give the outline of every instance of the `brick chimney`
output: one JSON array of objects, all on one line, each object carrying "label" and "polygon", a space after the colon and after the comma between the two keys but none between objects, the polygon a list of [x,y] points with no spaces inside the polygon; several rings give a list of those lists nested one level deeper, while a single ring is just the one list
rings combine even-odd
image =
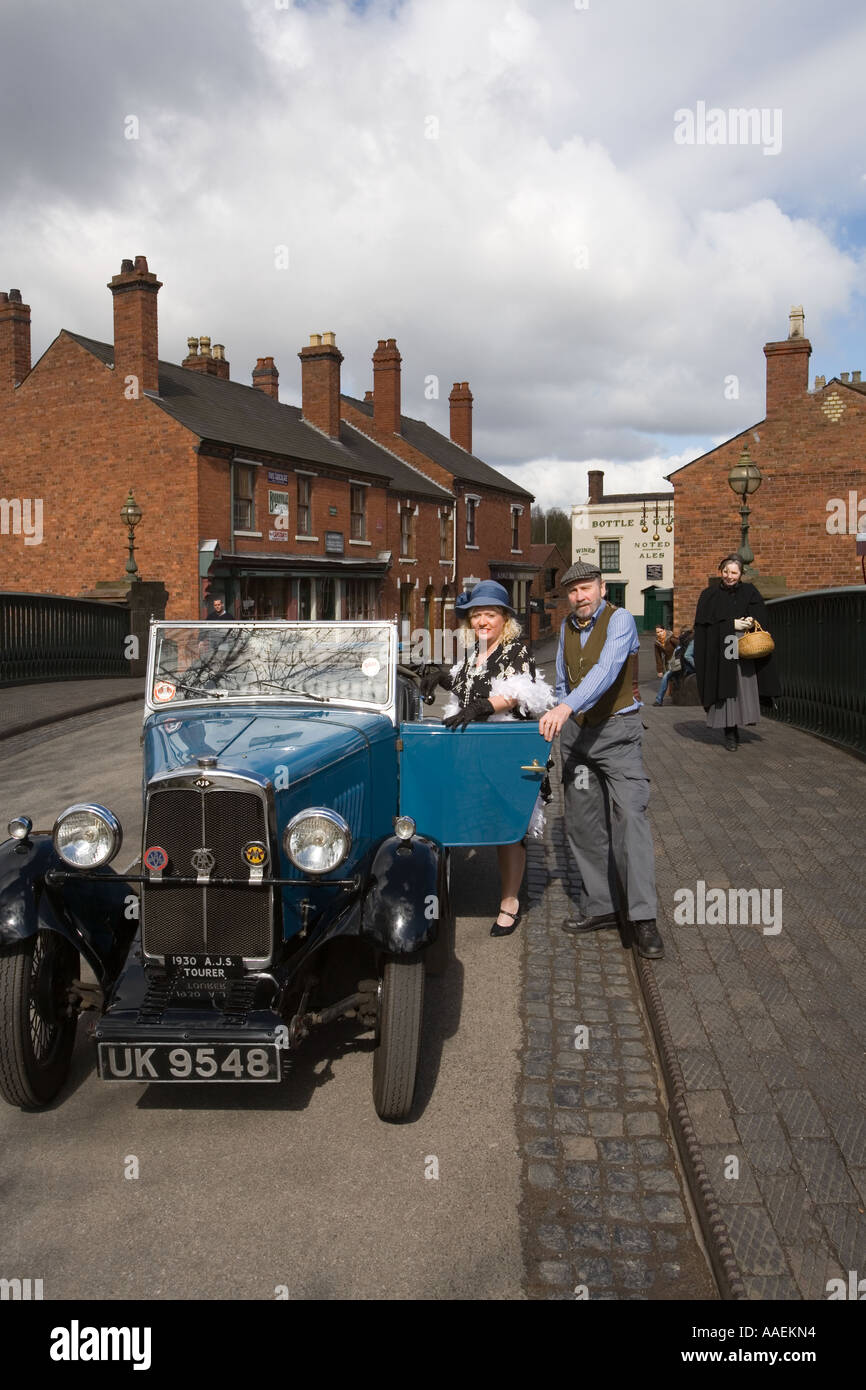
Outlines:
[{"label": "brick chimney", "polygon": [[211,338],[207,335],[203,335],[199,338],[191,337],[187,338],[188,354],[181,364],[186,369],[228,380],[229,376],[229,364],[225,357],[225,349],[223,344],[214,344],[211,352]]},{"label": "brick chimney", "polygon": [[125,379],[130,375],[137,378],[139,395],[146,391],[158,392],[158,354],[157,297],[161,284],[148,269],[146,257],[138,255],[133,262],[124,258],[119,274],[112,277],[108,286],[113,296],[114,326],[115,371],[124,389],[128,384]]},{"label": "brick chimney", "polygon": [[394,338],[386,340],[380,340],[372,358],[374,378],[373,392],[374,410],[374,424],[386,432],[401,433],[401,357]]},{"label": "brick chimney", "polygon": [[588,504],[601,503],[603,495],[603,482],[604,474],[603,470],[588,470]]},{"label": "brick chimney", "polygon": [[252,373],[252,383],[255,388],[267,394],[275,400],[279,400],[279,373],[272,356],[258,358],[256,366]]},{"label": "brick chimney", "polygon": [[31,368],[31,313],[30,306],[22,303],[20,289],[10,289],[9,293],[0,291],[0,391],[11,391],[27,376]]},{"label": "brick chimney", "polygon": [[302,418],[333,438],[338,438],[340,419],[340,365],[344,358],[336,345],[334,332],[311,335],[309,345],[299,352],[302,368]]},{"label": "brick chimney", "polygon": [[226,380],[230,380],[230,364],[225,356],[225,346],[222,344],[213,344],[213,361],[215,365],[215,374],[219,379]]},{"label": "brick chimney", "polygon": [[800,399],[808,392],[809,360],[812,349],[811,344],[805,336],[803,306],[793,306],[789,316],[789,337],[784,341],[765,344],[764,349],[767,364],[766,377],[766,413],[768,417],[777,413],[793,401]]},{"label": "brick chimney", "polygon": [[472,419],[473,397],[467,382],[455,382],[449,396],[450,416],[450,439],[471,454],[472,450]]}]

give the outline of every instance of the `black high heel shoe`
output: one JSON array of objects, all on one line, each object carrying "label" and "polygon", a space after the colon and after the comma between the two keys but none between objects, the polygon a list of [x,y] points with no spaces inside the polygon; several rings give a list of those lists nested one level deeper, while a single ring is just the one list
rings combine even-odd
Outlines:
[{"label": "black high heel shoe", "polygon": [[502,927],[495,920],[491,928],[490,933],[491,937],[500,937],[509,935],[514,932],[520,921],[521,912],[513,913],[505,909],[500,909],[500,915],[505,915],[513,919],[510,926]]}]

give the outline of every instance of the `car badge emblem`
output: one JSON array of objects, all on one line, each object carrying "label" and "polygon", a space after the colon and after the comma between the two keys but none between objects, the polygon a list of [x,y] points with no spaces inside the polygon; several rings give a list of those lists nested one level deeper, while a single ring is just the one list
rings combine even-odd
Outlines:
[{"label": "car badge emblem", "polygon": [[152,872],[160,872],[168,865],[168,856],[165,850],[159,846],[152,846],[145,851],[144,856],[144,864]]},{"label": "car badge emblem", "polygon": [[195,786],[202,789],[212,786],[211,780],[205,777],[200,777],[195,779]]},{"label": "car badge emblem", "polygon": [[244,859],[247,864],[252,867],[260,867],[266,863],[268,856],[267,847],[261,842],[253,841],[244,846],[242,853]]},{"label": "car badge emblem", "polygon": [[215,866],[215,856],[207,847],[200,847],[194,851],[190,861],[193,868],[199,877],[205,877],[209,876]]}]

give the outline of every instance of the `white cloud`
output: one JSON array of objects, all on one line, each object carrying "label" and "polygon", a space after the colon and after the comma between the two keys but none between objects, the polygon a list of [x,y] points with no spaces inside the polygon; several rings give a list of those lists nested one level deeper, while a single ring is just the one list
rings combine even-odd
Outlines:
[{"label": "white cloud", "polygon": [[[475,395],[474,450],[533,489],[547,506],[583,498],[590,459],[605,469],[609,491],[659,489],[676,462],[662,456],[658,440],[727,437],[763,415],[763,341],[786,336],[788,306],[803,302],[816,350],[858,302],[863,259],[843,248],[833,213],[838,198],[854,217],[862,206],[859,118],[864,23],[855,7],[837,6],[833,27],[805,0],[790,0],[780,27],[778,8],[734,0],[721,11],[673,0],[654,5],[628,0],[577,10],[566,1],[418,0],[353,9],[339,0],[278,10],[272,0],[203,7],[191,0],[172,46],[176,11],[156,2],[147,12],[147,43],[135,48],[130,7],[95,3],[78,13],[76,43],[94,46],[87,87],[70,71],[60,108],[48,83],[45,122],[20,126],[0,220],[0,260],[33,307],[34,348],[40,352],[61,326],[110,339],[112,306],[105,284],[125,256],[144,253],[160,279],[160,354],[180,361],[190,332],[225,342],[235,380],[246,381],[258,355],[276,357],[284,400],[299,400],[298,350],[313,332],[333,329],[344,355],[343,388],[359,395],[371,384],[370,356],[379,337],[395,336],[403,354],[404,409],[447,431],[451,381],[468,379]],[[774,159],[753,148],[682,148],[673,143],[673,112],[698,101],[783,108],[783,151]],[[16,16],[19,48],[30,53],[49,42],[25,7]],[[124,143],[119,130],[126,111],[141,114],[141,139]],[[12,61],[8,100],[30,79]],[[425,400],[424,382],[439,376],[439,402]],[[289,270],[276,268],[275,247],[289,246]],[[739,379],[736,399],[724,395],[731,374]]]}]

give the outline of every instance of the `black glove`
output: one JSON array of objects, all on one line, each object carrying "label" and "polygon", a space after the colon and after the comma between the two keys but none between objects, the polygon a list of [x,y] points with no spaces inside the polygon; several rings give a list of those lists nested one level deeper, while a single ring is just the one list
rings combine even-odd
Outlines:
[{"label": "black glove", "polygon": [[426,704],[433,704],[436,687],[448,690],[452,689],[452,679],[449,671],[435,664],[427,664],[421,668],[419,690]]},{"label": "black glove", "polygon": [[443,721],[445,727],[453,730],[459,728],[463,731],[467,725],[473,722],[480,722],[489,718],[494,712],[494,707],[489,699],[484,698],[476,700],[465,706],[457,713]]}]

